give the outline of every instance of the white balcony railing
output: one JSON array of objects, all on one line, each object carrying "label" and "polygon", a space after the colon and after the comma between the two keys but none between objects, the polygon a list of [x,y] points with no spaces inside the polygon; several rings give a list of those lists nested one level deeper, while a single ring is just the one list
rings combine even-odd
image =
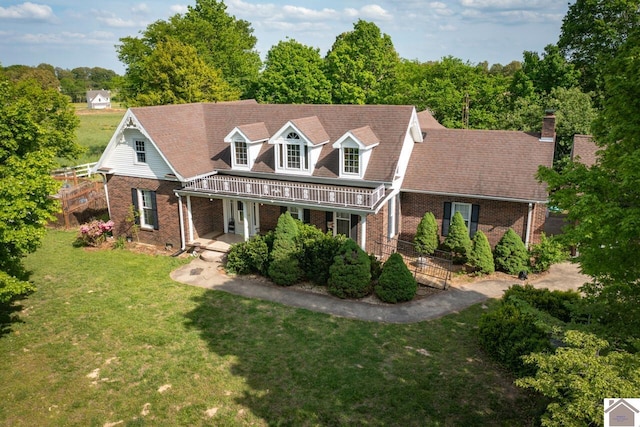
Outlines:
[{"label": "white balcony railing", "polygon": [[190,181],[182,190],[200,192],[208,194],[233,195],[251,198],[297,202],[315,203],[323,205],[339,206],[371,209],[384,197],[385,187],[381,184],[376,189],[368,188],[348,187],[258,179],[219,175],[210,175],[210,176]]}]

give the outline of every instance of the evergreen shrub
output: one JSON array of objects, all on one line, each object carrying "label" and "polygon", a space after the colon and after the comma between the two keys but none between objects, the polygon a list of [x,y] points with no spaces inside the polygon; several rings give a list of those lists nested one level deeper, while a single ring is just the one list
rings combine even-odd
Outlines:
[{"label": "evergreen shrub", "polygon": [[552,238],[554,237],[548,238],[543,232],[540,243],[532,245],[530,252],[531,266],[531,270],[536,273],[548,271],[551,265],[567,260],[569,257],[569,252],[562,243]]},{"label": "evergreen shrub", "polygon": [[461,214],[456,211],[451,220],[449,228],[448,234],[443,243],[443,249],[452,252],[454,263],[463,264],[467,262],[471,248],[471,241],[467,227]]},{"label": "evergreen shrub", "polygon": [[512,275],[517,275],[522,271],[528,271],[529,259],[529,254],[521,238],[510,228],[504,234],[494,249],[494,260],[496,269]]},{"label": "evergreen shrub", "polygon": [[299,235],[299,229],[295,219],[291,216],[289,212],[284,212],[279,218],[275,231],[275,235],[273,243],[273,248],[271,252],[271,261],[268,270],[268,275],[271,280],[278,285],[287,286],[293,285],[299,281],[303,274],[299,261],[300,251],[297,243],[297,239]]},{"label": "evergreen shrub", "polygon": [[492,250],[487,238],[485,234],[481,231],[477,231],[472,241],[472,248],[469,260],[470,264],[478,269],[477,272],[484,274],[490,274],[494,272],[495,268]]},{"label": "evergreen shrub", "polygon": [[426,212],[418,225],[414,241],[416,251],[421,254],[426,254],[428,255],[433,254],[440,244],[438,230],[438,226],[434,214],[431,212]]},{"label": "evergreen shrub", "polygon": [[227,255],[226,268],[230,273],[240,274],[259,273],[264,275],[268,272],[269,250],[265,237],[257,235],[252,237],[250,240],[232,245]]},{"label": "evergreen shrub", "polygon": [[347,239],[341,246],[329,270],[329,277],[327,285],[330,293],[341,298],[360,298],[368,295],[371,291],[371,268],[369,256],[351,239]]},{"label": "evergreen shrub", "polygon": [[417,283],[411,272],[407,267],[402,257],[399,253],[393,253],[383,265],[382,273],[379,278],[378,283],[375,288],[376,295],[384,302],[394,303],[408,301],[412,300],[415,296],[417,289]]}]

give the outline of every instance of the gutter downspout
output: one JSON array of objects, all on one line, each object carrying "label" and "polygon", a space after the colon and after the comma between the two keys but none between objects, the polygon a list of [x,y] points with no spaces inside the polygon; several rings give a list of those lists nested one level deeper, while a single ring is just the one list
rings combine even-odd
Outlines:
[{"label": "gutter downspout", "polygon": [[532,222],[533,212],[534,206],[533,208],[533,203],[529,202],[528,207],[529,207],[528,212],[527,225],[525,241],[525,248],[526,246],[529,250],[529,246],[531,235]]},{"label": "gutter downspout", "polygon": [[106,174],[100,173],[98,174],[100,174],[102,178],[104,191],[105,193],[105,197],[107,205],[109,218],[111,219],[111,212],[109,196],[108,191],[107,181]]},{"label": "gutter downspout", "polygon": [[182,197],[178,194],[175,195],[178,197],[179,217],[180,234],[181,244],[181,251],[185,251],[186,247],[184,228],[183,213],[183,208]]}]

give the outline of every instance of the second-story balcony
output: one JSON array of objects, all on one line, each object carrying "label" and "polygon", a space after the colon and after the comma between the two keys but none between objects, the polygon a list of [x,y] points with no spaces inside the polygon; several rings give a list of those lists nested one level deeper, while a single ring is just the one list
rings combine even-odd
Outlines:
[{"label": "second-story balcony", "polygon": [[181,190],[212,195],[218,195],[233,196],[251,199],[259,199],[271,201],[278,201],[307,204],[315,204],[327,206],[363,209],[373,209],[384,197],[386,187],[382,184],[375,188],[339,186],[250,178],[214,174],[209,176],[190,181]]}]

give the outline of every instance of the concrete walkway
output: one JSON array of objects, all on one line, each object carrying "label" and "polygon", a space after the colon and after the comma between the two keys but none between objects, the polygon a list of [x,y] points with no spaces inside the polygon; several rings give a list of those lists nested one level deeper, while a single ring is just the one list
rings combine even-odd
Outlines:
[{"label": "concrete walkway", "polygon": [[[347,318],[390,323],[411,323],[438,318],[464,309],[474,304],[482,302],[490,298],[500,298],[505,290],[510,286],[522,282],[515,278],[508,280],[481,280],[466,284],[453,285],[447,290],[411,302],[396,304],[375,304],[359,301],[345,300],[328,295],[274,285],[266,279],[241,276],[229,276],[225,274],[219,259],[213,261],[205,261],[196,257],[194,260],[171,273],[172,279],[179,282],[204,288],[223,291],[249,298],[253,298],[276,302],[289,306],[301,308]],[[568,262],[552,266],[551,270],[539,279],[528,282],[536,287],[558,290],[576,289],[590,279],[581,274],[577,265]]]}]

